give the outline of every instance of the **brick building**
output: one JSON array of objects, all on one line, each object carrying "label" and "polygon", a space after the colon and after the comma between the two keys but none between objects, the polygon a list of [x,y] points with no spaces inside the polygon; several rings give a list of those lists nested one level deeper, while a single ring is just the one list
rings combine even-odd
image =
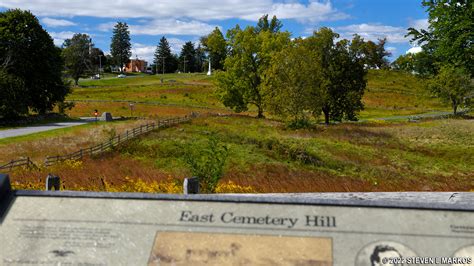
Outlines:
[{"label": "brick building", "polygon": [[147,62],[143,60],[137,59],[132,59],[126,64],[125,71],[126,72],[145,72],[147,68]]}]

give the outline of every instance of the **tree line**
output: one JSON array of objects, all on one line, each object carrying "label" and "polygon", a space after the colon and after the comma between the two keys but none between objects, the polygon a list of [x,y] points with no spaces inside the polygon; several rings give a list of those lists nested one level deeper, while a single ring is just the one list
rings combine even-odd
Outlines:
[{"label": "tree line", "polygon": [[[426,7],[429,15],[429,26],[427,30],[408,29],[407,36],[423,48],[421,53],[402,55],[390,65],[386,57],[391,54],[385,50],[386,38],[373,42],[355,34],[351,40],[343,39],[329,28],[322,27],[307,38],[292,38],[289,32],[281,31],[282,22],[275,17],[269,19],[267,14],[259,19],[256,26],[249,26],[243,29],[237,25],[224,35],[217,26],[209,35],[201,37],[197,46],[191,42],[185,42],[179,54],[173,54],[165,35],[160,40],[155,51],[153,70],[158,73],[191,72],[204,72],[210,63],[213,70],[219,70],[215,79],[218,86],[218,95],[223,104],[237,112],[243,112],[255,108],[258,117],[264,117],[265,112],[285,117],[295,124],[307,122],[310,117],[318,118],[322,114],[325,122],[357,119],[357,113],[363,108],[362,99],[366,85],[365,76],[369,68],[389,68],[412,73],[426,79],[425,83],[433,94],[451,105],[455,114],[461,108],[469,107],[474,97],[473,81],[474,67],[473,49],[474,27],[472,20],[474,9],[472,1],[456,0],[423,0],[422,4]],[[111,66],[119,66],[122,72],[131,55],[130,32],[126,23],[118,22],[114,28],[110,46],[111,54],[106,56],[100,49],[95,47],[89,35],[79,33],[66,40],[61,47],[56,47],[48,33],[42,28],[37,18],[28,11],[15,9],[0,12],[0,117],[12,117],[27,114],[31,111],[42,113],[52,110],[55,105],[64,106],[64,98],[70,91],[68,77],[77,85],[79,78],[99,72],[100,67],[111,70]]]}]

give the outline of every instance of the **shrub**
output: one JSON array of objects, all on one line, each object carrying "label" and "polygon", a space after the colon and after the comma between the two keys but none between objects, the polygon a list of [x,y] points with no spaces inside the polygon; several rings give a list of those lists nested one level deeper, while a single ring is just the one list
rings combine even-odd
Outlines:
[{"label": "shrub", "polygon": [[198,177],[199,179],[201,191],[205,193],[216,193],[216,187],[220,179],[223,175],[224,166],[228,155],[228,151],[226,146],[220,144],[218,139],[215,135],[211,135],[206,146],[204,147],[200,147],[195,144],[188,148],[185,154],[185,161],[189,167],[193,176]]}]

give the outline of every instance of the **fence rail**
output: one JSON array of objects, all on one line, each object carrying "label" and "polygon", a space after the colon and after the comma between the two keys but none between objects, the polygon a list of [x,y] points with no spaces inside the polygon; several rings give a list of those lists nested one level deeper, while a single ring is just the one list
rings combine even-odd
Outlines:
[{"label": "fence rail", "polygon": [[[192,119],[187,116],[184,117],[179,117],[166,119],[151,123],[146,124],[129,130],[112,138],[107,141],[91,147],[85,148],[79,150],[65,155],[47,156],[44,162],[44,166],[48,167],[65,160],[81,160],[86,157],[90,157],[98,155],[110,150],[115,147],[132,139],[156,129],[168,127],[177,124],[189,121]],[[0,166],[0,170],[6,170],[10,171],[15,168],[25,166],[29,168],[38,167],[27,157],[16,160],[13,160],[4,165]]]},{"label": "fence rail", "polygon": [[25,157],[27,158],[16,159],[18,160],[12,160],[8,163],[4,165],[0,166],[0,170],[4,170],[8,169],[10,171],[14,168],[20,167],[33,168],[37,168],[37,166],[31,161],[29,157]]},{"label": "fence rail", "polygon": [[124,133],[116,136],[112,138],[107,141],[91,147],[82,149],[78,151],[68,154],[64,155],[50,156],[46,157],[44,162],[44,166],[50,166],[62,161],[67,160],[81,160],[85,157],[95,156],[110,150],[115,147],[132,139],[156,129],[161,128],[167,127],[184,122],[190,121],[190,118],[186,116],[187,117],[181,117],[173,118],[162,120],[156,122],[150,123],[128,130]]}]

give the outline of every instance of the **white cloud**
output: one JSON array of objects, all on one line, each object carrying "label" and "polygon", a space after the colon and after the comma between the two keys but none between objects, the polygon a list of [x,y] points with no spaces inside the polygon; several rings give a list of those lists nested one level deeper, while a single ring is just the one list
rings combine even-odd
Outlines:
[{"label": "white cloud", "polygon": [[[349,17],[348,15],[341,12],[339,12],[334,9],[329,1],[323,2],[315,1],[313,0],[306,5],[299,3],[277,3],[273,4],[270,11],[265,13],[269,13],[269,16],[276,15],[280,19],[295,19],[302,22],[313,22],[328,21],[344,19]],[[260,17],[262,13],[258,13],[247,17],[247,19],[252,20]]]},{"label": "white cloud", "polygon": [[100,31],[107,32],[112,31],[112,30],[116,24],[118,22],[106,22],[108,23],[104,23],[98,24],[96,28]]},{"label": "white cloud", "polygon": [[87,16],[107,18],[159,18],[164,19],[181,17],[203,21],[236,18],[255,21],[263,14],[274,14],[283,19],[295,19],[303,21],[318,21],[340,19],[345,18],[348,16],[334,9],[329,0],[309,0],[308,4],[302,4],[294,1],[276,2],[272,0],[251,1],[245,0],[162,0],[158,1],[152,0],[137,0],[132,2],[126,1],[108,0],[94,1],[93,6],[87,1],[53,0],[29,1],[7,0],[1,0],[0,7],[29,9],[37,15],[44,16]]},{"label": "white cloud", "polygon": [[[182,47],[185,43],[187,41],[176,38],[167,38],[168,43],[169,41],[170,48],[172,52],[172,53],[179,54],[181,51]],[[194,41],[193,42],[196,46],[196,41]]]},{"label": "white cloud", "polygon": [[[154,54],[157,46],[155,45],[149,45],[138,43],[132,43],[132,54],[131,58],[137,58],[146,60],[149,64],[153,63],[154,58]],[[176,38],[167,38],[172,53],[179,54],[183,45],[184,45],[186,41]],[[195,46],[196,45],[196,41],[194,41]]]},{"label": "white cloud", "polygon": [[429,25],[428,19],[420,19],[416,20],[410,21],[410,27],[414,28],[418,30],[422,29],[427,30]]},{"label": "white cloud", "polygon": [[66,39],[70,39],[76,33],[69,31],[63,31],[59,32],[49,32],[50,35],[53,39],[54,43],[56,46],[60,46],[63,44]]},{"label": "white cloud", "polygon": [[157,46],[151,46],[138,43],[132,43],[132,54],[131,58],[135,58],[138,57],[139,59],[143,59],[147,61],[150,65],[153,61],[154,54],[156,47]]},{"label": "white cloud", "polygon": [[77,25],[77,24],[71,21],[62,19],[55,19],[47,17],[41,19],[41,22],[47,26],[52,27],[64,27]]},{"label": "white cloud", "polygon": [[195,35],[200,36],[208,34],[213,31],[216,26],[193,20],[194,21],[186,21],[175,19],[161,19],[159,20],[154,20],[144,24],[140,25],[130,25],[130,31],[132,35],[164,35],[168,34],[179,35]]},{"label": "white cloud", "polygon": [[422,48],[420,47],[414,47],[410,48],[410,49],[406,51],[406,54],[414,54],[418,53],[422,51]]},{"label": "white cloud", "polygon": [[409,39],[403,36],[408,32],[405,28],[399,27],[395,27],[386,25],[378,24],[363,24],[357,24],[339,27],[335,28],[336,32],[340,33],[343,38],[352,39],[353,35],[357,34],[367,40],[375,41],[378,39],[387,38],[387,41],[393,43],[405,43]]}]

